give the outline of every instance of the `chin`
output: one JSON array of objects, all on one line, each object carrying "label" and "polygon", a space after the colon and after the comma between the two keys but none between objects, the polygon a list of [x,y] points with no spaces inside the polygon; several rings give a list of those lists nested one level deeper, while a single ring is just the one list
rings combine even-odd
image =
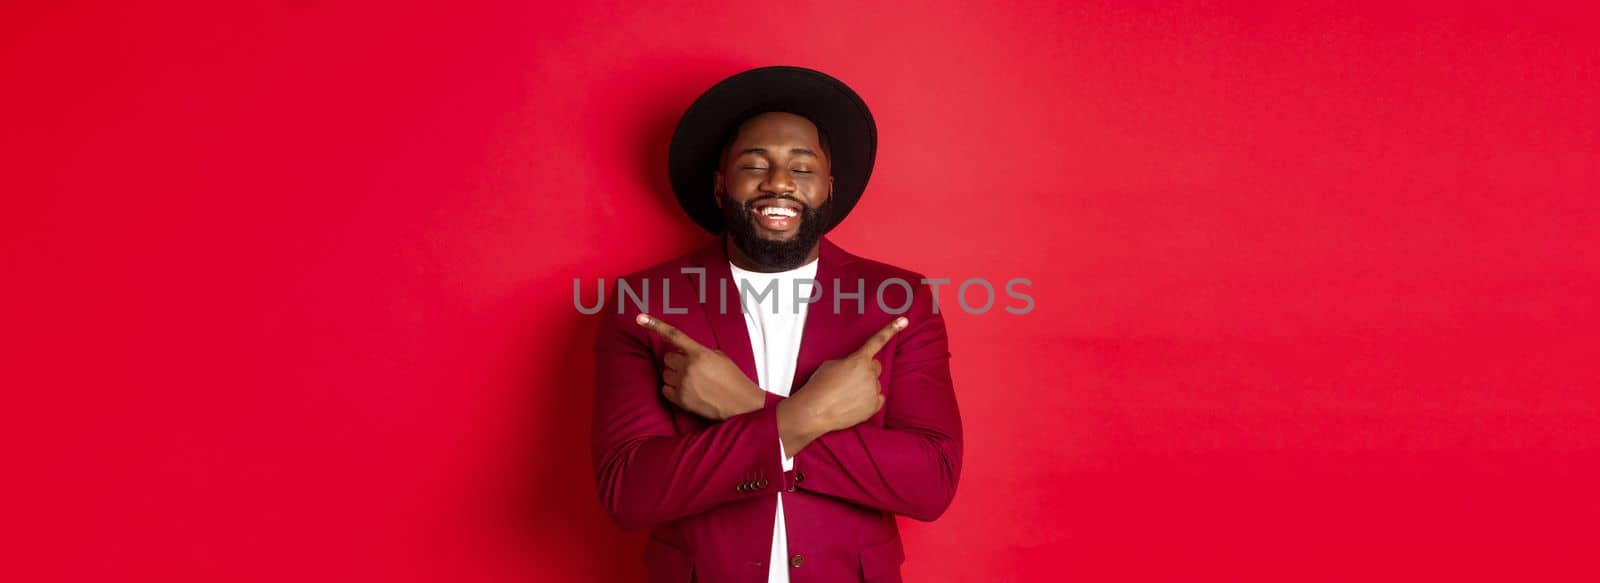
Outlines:
[{"label": "chin", "polygon": [[765,240],[781,242],[795,240],[798,236],[798,232],[779,233],[775,234],[763,232],[759,233],[758,236]]}]

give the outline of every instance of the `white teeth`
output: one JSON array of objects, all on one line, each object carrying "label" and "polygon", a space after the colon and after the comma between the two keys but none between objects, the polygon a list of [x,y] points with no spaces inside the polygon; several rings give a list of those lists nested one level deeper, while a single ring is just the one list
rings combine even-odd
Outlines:
[{"label": "white teeth", "polygon": [[766,216],[794,217],[798,214],[792,209],[774,206],[772,207],[767,207],[761,212]]}]

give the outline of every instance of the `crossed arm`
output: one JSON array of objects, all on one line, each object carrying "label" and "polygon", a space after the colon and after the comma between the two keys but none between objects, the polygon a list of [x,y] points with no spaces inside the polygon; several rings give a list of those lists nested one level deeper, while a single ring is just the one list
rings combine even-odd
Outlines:
[{"label": "crossed arm", "polygon": [[[938,314],[922,313],[912,322],[898,318],[846,358],[825,362],[793,398],[776,398],[776,406],[765,406],[765,394],[722,354],[706,348],[659,320],[641,315],[637,327],[626,326],[620,318],[607,321],[596,344],[597,377],[593,443],[597,484],[604,506],[624,529],[643,528],[703,512],[722,504],[771,493],[784,484],[782,461],[772,454],[771,443],[780,439],[786,454],[795,458],[795,487],[928,522],[940,516],[953,498],[961,465],[962,431],[948,366],[949,355],[943,320]],[[882,366],[876,356],[903,329],[904,337],[893,353],[893,400],[885,400],[877,379]],[[681,436],[675,433],[668,406],[676,406],[719,422]],[[656,333],[675,348],[659,377],[645,330]],[[883,427],[861,423],[881,409],[886,409]]]},{"label": "crossed arm", "polygon": [[930,522],[942,515],[952,501],[958,481],[962,459],[963,432],[948,365],[947,341],[942,319],[935,314],[931,320],[925,316],[903,333],[894,361],[883,426],[863,423],[827,432],[811,443],[795,460],[797,487],[861,505]]}]

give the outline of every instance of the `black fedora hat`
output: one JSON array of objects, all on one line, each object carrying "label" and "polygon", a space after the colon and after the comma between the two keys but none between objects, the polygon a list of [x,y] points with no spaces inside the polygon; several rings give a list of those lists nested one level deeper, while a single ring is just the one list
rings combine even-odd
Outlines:
[{"label": "black fedora hat", "polygon": [[693,102],[680,119],[671,141],[669,156],[669,179],[681,206],[700,226],[715,234],[725,229],[714,196],[713,172],[719,168],[722,148],[739,124],[757,114],[772,111],[786,111],[808,117],[821,131],[830,151],[831,171],[834,177],[832,217],[823,228],[824,233],[840,223],[859,200],[873,168],[877,142],[876,125],[864,101],[843,82],[819,71],[795,66],[768,66],[740,72],[714,85]]}]

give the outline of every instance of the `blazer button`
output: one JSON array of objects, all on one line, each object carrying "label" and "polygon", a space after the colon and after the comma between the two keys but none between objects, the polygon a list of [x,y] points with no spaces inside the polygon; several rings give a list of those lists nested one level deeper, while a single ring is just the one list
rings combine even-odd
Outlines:
[{"label": "blazer button", "polygon": [[741,483],[736,486],[736,491],[739,492],[743,492],[747,491],[746,489],[746,485],[745,483]]},{"label": "blazer button", "polygon": [[803,564],[804,560],[802,555],[796,554],[791,557],[790,563],[791,567],[796,568],[800,567]]},{"label": "blazer button", "polygon": [[803,473],[799,471],[795,471],[795,482],[799,482],[803,481],[804,477]]},{"label": "blazer button", "polygon": [[756,489],[762,489],[767,488],[768,484],[767,480],[763,479],[759,479],[755,484]]}]

